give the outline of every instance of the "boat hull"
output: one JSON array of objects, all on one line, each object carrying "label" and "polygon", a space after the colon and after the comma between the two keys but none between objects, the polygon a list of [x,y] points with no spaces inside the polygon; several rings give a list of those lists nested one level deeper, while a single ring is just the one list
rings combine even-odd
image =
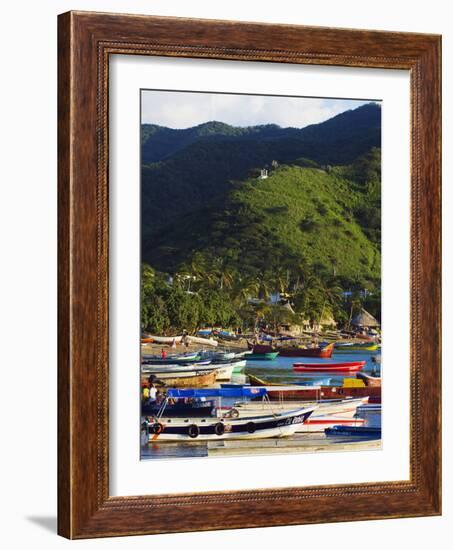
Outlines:
[{"label": "boat hull", "polygon": [[379,347],[376,343],[372,345],[365,345],[363,346],[359,345],[345,346],[341,346],[335,347],[335,353],[340,353],[363,352],[372,352],[376,351],[380,348]]},{"label": "boat hull", "polygon": [[306,423],[302,424],[297,428],[296,433],[313,433],[324,432],[326,428],[331,428],[338,425],[350,427],[363,426],[365,422],[363,419],[358,419],[339,417],[333,417],[329,416],[327,417],[323,417],[309,418]]},{"label": "boat hull", "polygon": [[358,438],[377,439],[381,439],[381,428],[376,427],[376,428],[364,426],[345,426],[337,425],[330,428],[325,428],[325,433],[327,437],[339,437]]},{"label": "boat hull", "polygon": [[[289,388],[281,389],[276,385],[269,384],[267,391],[268,398],[272,401],[278,401],[283,399],[286,401],[314,401],[344,398],[349,397],[355,398],[368,397],[370,403],[381,403],[381,387],[350,387],[322,385],[314,387],[304,386],[299,387],[295,385]],[[267,386],[267,382],[250,375],[249,377],[251,385],[256,387]]]},{"label": "boat hull", "polygon": [[255,360],[253,361],[260,360],[275,360],[276,358],[279,354],[278,352],[270,352],[268,353],[253,353],[247,356],[247,360]]},{"label": "boat hull", "polygon": [[237,404],[233,408],[241,418],[266,414],[279,414],[293,410],[296,408],[311,407],[316,407],[310,418],[311,422],[316,418],[339,417],[346,419],[352,420],[357,412],[357,408],[368,403],[368,396],[354,399],[338,399],[322,401],[313,401],[309,402],[299,401],[280,401],[278,402],[265,400],[259,401],[252,401]]},{"label": "boat hull", "polygon": [[180,419],[160,418],[148,423],[149,439],[150,443],[158,441],[194,441],[192,442],[232,439],[250,439],[280,437],[288,437],[295,433],[299,425],[307,421],[314,409],[310,407],[272,416],[250,417],[243,419],[193,418]]},{"label": "boat hull", "polygon": [[[178,375],[171,373],[167,377],[163,378],[156,374],[153,375],[155,378],[154,382],[156,386],[160,386],[182,388],[200,388],[209,386],[215,383],[216,379],[216,370],[209,370],[207,371],[202,371],[194,373],[185,373]],[[146,383],[149,378],[149,374],[144,374],[142,377],[142,383]]]},{"label": "boat hull", "polygon": [[318,372],[341,373],[345,373],[358,372],[365,366],[366,362],[364,361],[360,361],[356,362],[344,362],[340,363],[320,364],[294,363],[293,368],[294,372]]},{"label": "boat hull", "polygon": [[282,348],[278,350],[281,357],[301,357],[324,358],[331,358],[334,348],[332,343],[322,348],[319,347],[315,348]]}]

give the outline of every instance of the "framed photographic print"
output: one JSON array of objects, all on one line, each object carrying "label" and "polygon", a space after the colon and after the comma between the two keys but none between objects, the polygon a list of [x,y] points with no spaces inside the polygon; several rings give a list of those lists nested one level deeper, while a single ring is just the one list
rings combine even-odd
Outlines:
[{"label": "framed photographic print", "polygon": [[59,17],[59,534],[79,538],[400,517],[440,514],[440,37],[431,35],[75,12]]}]

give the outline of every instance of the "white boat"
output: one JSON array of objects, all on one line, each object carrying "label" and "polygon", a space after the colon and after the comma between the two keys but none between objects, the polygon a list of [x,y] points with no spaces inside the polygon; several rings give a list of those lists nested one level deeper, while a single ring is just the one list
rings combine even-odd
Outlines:
[{"label": "white boat", "polygon": [[226,439],[250,439],[279,437],[287,437],[293,435],[301,424],[307,421],[316,407],[306,407],[275,414],[268,414],[243,418],[221,418],[209,417],[165,418],[165,406],[168,399],[188,398],[225,397],[245,397],[252,397],[258,394],[265,395],[265,390],[258,388],[224,389],[169,389],[160,413],[154,417],[142,419],[142,438],[151,442],[160,441],[204,441]]},{"label": "white boat", "polygon": [[349,398],[336,400],[306,401],[270,401],[266,399],[258,401],[237,402],[231,410],[233,415],[237,417],[243,417],[252,416],[257,414],[270,413],[274,412],[279,413],[307,406],[315,406],[316,409],[311,418],[320,417],[333,416],[345,419],[353,419],[357,412],[357,408],[368,403],[368,397],[363,397],[359,398]]},{"label": "white boat", "polygon": [[338,400],[315,401],[311,402],[303,401],[279,402],[271,401],[264,399],[261,401],[250,401],[235,404],[233,408],[225,409],[225,416],[231,416],[235,418],[247,418],[261,414],[280,414],[293,410],[294,408],[311,407],[315,407],[314,412],[306,422],[298,426],[296,430],[297,433],[302,433],[323,432],[325,428],[331,427],[335,425],[356,426],[364,425],[365,421],[361,418],[357,418],[357,410],[362,406],[368,402],[368,396],[363,398],[357,398]]},{"label": "white boat", "polygon": [[236,368],[237,363],[213,364],[209,361],[205,361],[187,365],[169,364],[162,365],[142,364],[141,370],[143,375],[154,375],[159,379],[163,380],[177,376],[194,376],[200,372],[215,371],[216,375],[216,380],[223,381],[229,381],[235,368]]},{"label": "white boat", "polygon": [[[164,344],[172,344],[173,342],[177,343],[181,343],[183,336],[168,336],[170,337],[150,335],[146,337],[151,339],[153,343]],[[192,336],[186,336],[185,338],[191,343],[193,343],[210,346],[217,347],[218,343],[215,339],[211,338],[204,338]]]},{"label": "white boat", "polygon": [[213,364],[212,367],[216,369],[216,380],[221,381],[227,381],[231,380],[232,375],[236,365],[235,363],[231,363],[229,364],[225,364],[219,365]]}]

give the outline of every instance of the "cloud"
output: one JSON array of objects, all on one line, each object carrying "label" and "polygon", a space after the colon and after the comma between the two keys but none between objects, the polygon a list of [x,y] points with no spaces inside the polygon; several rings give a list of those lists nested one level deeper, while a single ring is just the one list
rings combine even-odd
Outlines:
[{"label": "cloud", "polygon": [[312,124],[321,122],[349,109],[354,109],[370,101],[360,100],[290,97],[249,95],[147,90],[142,92],[142,122],[156,124],[173,128],[186,128],[213,120],[221,121],[236,126],[248,126],[272,123],[285,127],[291,126],[300,128]]}]

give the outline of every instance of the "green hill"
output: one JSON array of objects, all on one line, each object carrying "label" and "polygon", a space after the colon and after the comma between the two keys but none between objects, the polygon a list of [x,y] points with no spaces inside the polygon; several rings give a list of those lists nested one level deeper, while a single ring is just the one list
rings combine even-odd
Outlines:
[{"label": "green hill", "polygon": [[203,262],[208,265],[216,258],[221,258],[231,271],[252,277],[284,268],[293,270],[295,266],[302,266],[325,278],[335,276],[345,281],[362,280],[376,281],[380,275],[380,254],[378,245],[368,238],[354,214],[356,210],[362,208],[365,197],[362,190],[353,188],[340,169],[325,170],[291,165],[283,165],[272,171],[268,179],[250,178],[235,185],[227,195],[222,206],[212,206],[184,216],[171,229],[168,225],[144,246],[144,259],[160,271],[175,272],[184,264],[190,263],[195,251],[203,257]]},{"label": "green hill", "polygon": [[[300,129],[268,125],[240,128],[213,121],[192,128],[177,130],[148,124],[142,126],[142,326],[154,332],[170,333],[184,329],[194,331],[203,326],[242,326],[244,330],[253,330],[259,323],[276,327],[283,321],[299,323],[301,318],[319,320],[329,311],[338,322],[347,324],[352,313],[363,307],[380,319],[381,157],[380,106],[369,104],[358,109],[343,113],[323,123]],[[267,298],[277,292],[290,302],[296,315],[279,305],[267,305]],[[250,296],[266,299],[258,305],[249,304]],[[268,179],[259,178],[262,167],[270,170]],[[372,291],[367,296],[360,292],[364,287]],[[353,290],[352,295],[344,295],[343,290]]]},{"label": "green hill", "polygon": [[[301,129],[289,128],[283,129],[276,125],[235,128],[219,122],[210,122],[193,128],[178,130],[145,124],[142,128],[142,198],[143,240],[148,241],[167,224],[180,222],[181,217],[200,209],[222,204],[232,187],[235,180],[245,180],[258,168],[268,165],[275,159],[281,164],[291,163],[302,156],[322,165],[349,165],[375,147],[380,148],[380,107],[375,104],[369,104],[354,110],[343,113],[323,123]],[[159,159],[155,162],[148,163],[151,159]]]}]

